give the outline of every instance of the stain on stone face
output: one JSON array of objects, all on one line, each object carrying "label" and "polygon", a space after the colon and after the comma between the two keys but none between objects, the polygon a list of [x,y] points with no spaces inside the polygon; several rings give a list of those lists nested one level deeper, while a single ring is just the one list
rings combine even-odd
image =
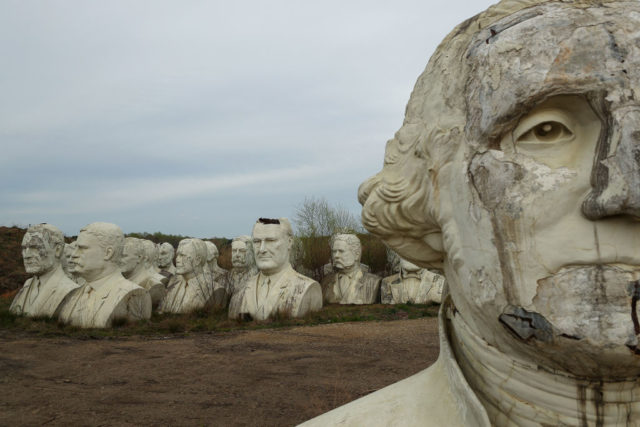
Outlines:
[{"label": "stain on stone face", "polygon": [[611,113],[604,140],[602,141],[594,167],[592,179],[593,189],[584,202],[582,209],[585,216],[590,219],[594,220],[609,216],[620,215],[640,216],[640,150],[638,138],[638,129],[640,129],[640,106],[633,104],[614,109]]},{"label": "stain on stone face", "polygon": [[508,306],[499,317],[500,322],[512,332],[516,334],[521,340],[528,340],[532,338],[545,342],[550,342],[553,338],[553,329],[550,323],[544,317],[537,313],[528,311],[520,307]]},{"label": "stain on stone face", "polygon": [[538,281],[537,293],[533,301],[536,311],[546,318],[554,328],[554,335],[562,335],[587,339],[592,343],[604,346],[636,346],[638,342],[632,316],[637,314],[634,310],[631,316],[634,296],[638,292],[634,286],[630,292],[629,284],[639,271],[608,265],[589,265],[563,268],[556,274]]},{"label": "stain on stone face", "polygon": [[470,174],[473,184],[485,207],[489,209],[495,209],[508,210],[511,205],[508,199],[512,197],[512,189],[517,183],[523,179],[524,173],[521,166],[514,162],[506,161],[498,157],[498,152],[492,151],[479,154],[475,156],[471,163],[470,170]]}]

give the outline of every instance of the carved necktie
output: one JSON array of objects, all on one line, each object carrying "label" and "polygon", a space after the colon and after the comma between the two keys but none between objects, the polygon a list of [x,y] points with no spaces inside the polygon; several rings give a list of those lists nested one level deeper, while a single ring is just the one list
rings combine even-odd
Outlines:
[{"label": "carved necktie", "polygon": [[39,293],[40,284],[41,284],[40,280],[38,276],[34,276],[32,283],[29,290],[28,299],[28,306],[32,306],[35,302]]},{"label": "carved necktie", "polygon": [[262,318],[266,318],[267,314],[265,311],[265,307],[267,303],[270,285],[271,281],[269,277],[262,276],[258,288],[258,298],[257,305],[258,303],[258,308],[262,313]]}]

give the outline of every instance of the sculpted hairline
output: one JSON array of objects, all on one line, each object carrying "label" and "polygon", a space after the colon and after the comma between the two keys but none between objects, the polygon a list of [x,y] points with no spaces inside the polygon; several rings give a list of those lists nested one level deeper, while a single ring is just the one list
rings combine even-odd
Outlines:
[{"label": "sculpted hairline", "polygon": [[283,234],[289,238],[293,238],[293,230],[290,222],[286,217],[278,218],[279,223],[270,223],[256,222],[253,228],[255,231],[255,227],[259,225],[264,226],[278,226],[280,230],[282,230]]},{"label": "sculpted hairline", "polygon": [[124,243],[124,248],[128,247],[132,248],[135,255],[142,257],[144,254],[144,248],[140,239],[133,237],[126,237]]},{"label": "sculpted hairline", "polygon": [[120,259],[124,247],[125,239],[123,232],[117,225],[105,223],[93,223],[83,227],[80,231],[80,233],[84,233],[95,237],[99,245],[102,249],[106,249],[110,247],[113,249],[114,255],[111,261],[116,261]]},{"label": "sculpted hairline", "polygon": [[180,241],[179,246],[189,246],[193,248],[195,257],[200,259],[200,263],[197,265],[202,265],[206,264],[207,258],[207,251],[206,244],[201,239],[191,238],[187,238],[189,239],[184,239]]},{"label": "sculpted hairline", "polygon": [[362,252],[362,248],[361,243],[359,239],[356,235],[352,234],[341,233],[339,234],[335,234],[331,237],[330,242],[330,246],[332,249],[336,241],[342,241],[346,243],[351,250],[355,253],[358,259],[360,259]]},{"label": "sculpted hairline", "polygon": [[61,230],[54,226],[50,224],[37,224],[29,227],[25,233],[25,236],[32,234],[37,234],[42,235],[43,239],[48,246],[53,249],[59,244],[65,245],[64,239],[64,235]]}]

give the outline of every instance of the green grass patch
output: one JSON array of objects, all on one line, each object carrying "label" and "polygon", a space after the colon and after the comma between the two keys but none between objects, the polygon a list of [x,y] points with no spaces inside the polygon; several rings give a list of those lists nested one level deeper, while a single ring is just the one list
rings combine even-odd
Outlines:
[{"label": "green grass patch", "polygon": [[377,321],[390,321],[437,316],[438,305],[403,304],[394,306],[388,305],[327,305],[320,311],[309,314],[303,318],[294,319],[281,316],[262,322],[229,320],[225,309],[200,310],[186,315],[162,314],[154,313],[150,319],[133,323],[119,322],[108,329],[83,329],[61,324],[54,319],[44,318],[29,318],[12,314],[9,310],[11,299],[0,298],[0,330],[8,332],[23,333],[40,336],[65,336],[83,339],[102,339],[133,336],[147,336],[151,337],[184,335],[195,333],[228,332],[226,331],[304,326],[348,322]]}]

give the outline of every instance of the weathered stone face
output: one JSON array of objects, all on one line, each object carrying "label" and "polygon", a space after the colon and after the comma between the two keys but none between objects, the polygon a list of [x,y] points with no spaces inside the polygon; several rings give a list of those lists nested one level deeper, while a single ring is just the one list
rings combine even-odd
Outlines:
[{"label": "weathered stone face", "polygon": [[[637,342],[633,318],[638,316],[628,287],[640,274],[640,223],[636,222],[640,198],[640,104],[636,97],[640,89],[640,51],[638,45],[640,22],[637,3],[630,11],[621,5],[610,8],[570,8],[555,4],[528,9],[497,22],[473,41],[467,53],[472,72],[467,92],[466,154],[471,192],[465,192],[463,182],[454,198],[461,205],[471,203],[477,226],[491,228],[491,239],[473,250],[476,256],[486,247],[485,261],[494,257],[498,269],[484,266],[462,267],[459,273],[472,275],[475,283],[451,290],[457,300],[470,299],[471,304],[485,308],[475,312],[505,350],[580,375],[625,377],[640,374],[640,361],[635,354]],[[512,337],[502,337],[494,321],[501,321]],[[466,223],[462,229],[474,228]]]},{"label": "weathered stone face", "polygon": [[[414,88],[402,127],[387,144],[384,170],[360,187],[364,226],[381,237],[403,257],[425,268],[442,263],[456,310],[475,333],[506,354],[554,369],[567,370],[581,376],[620,378],[640,374],[640,359],[635,353],[634,293],[627,290],[628,284],[636,280],[640,269],[640,100],[640,5],[637,1],[571,2],[541,2],[524,8],[505,1],[477,21],[471,20],[455,29],[437,50]],[[604,319],[598,326],[577,312]],[[561,311],[556,304],[565,296],[566,300]],[[575,292],[585,294],[578,304]],[[615,321],[615,331],[608,329]]]},{"label": "weathered stone face", "polygon": [[43,274],[53,269],[59,260],[56,259],[54,254],[55,248],[50,247],[42,233],[34,232],[27,232],[23,238],[22,245],[22,253],[25,271],[30,274]]},{"label": "weathered stone face", "polygon": [[232,241],[232,266],[235,268],[243,268],[248,266],[247,252],[248,252],[247,246],[244,242],[240,241]]},{"label": "weathered stone face", "polygon": [[166,267],[170,266],[173,260],[174,254],[174,250],[172,246],[167,241],[160,246],[159,250],[159,254],[158,267]]},{"label": "weathered stone face", "polygon": [[190,240],[182,240],[179,245],[176,254],[176,270],[177,274],[186,274],[195,273],[199,265],[202,264],[202,260],[198,259],[195,246]]}]

